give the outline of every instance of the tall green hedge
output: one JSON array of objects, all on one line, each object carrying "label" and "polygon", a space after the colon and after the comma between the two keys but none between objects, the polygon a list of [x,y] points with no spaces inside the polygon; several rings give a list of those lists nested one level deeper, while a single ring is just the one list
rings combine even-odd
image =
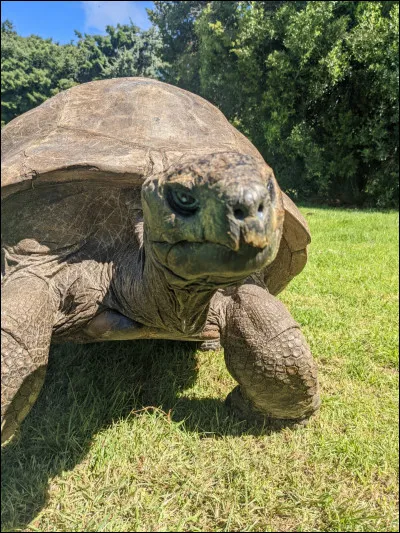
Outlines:
[{"label": "tall green hedge", "polygon": [[399,84],[398,71],[399,2],[301,1],[270,1],[170,2],[156,1],[149,15],[154,27],[144,33],[132,24],[108,27],[106,36],[77,35],[78,44],[62,45],[35,36],[21,38],[8,21],[2,25],[2,123],[39,104],[50,96],[77,83],[110,77],[143,75],[160,79],[200,94],[220,108],[232,123],[250,138],[274,169],[281,185],[293,198],[385,207],[398,205]]},{"label": "tall green hedge", "polygon": [[1,27],[1,101],[2,125],[28,110],[40,104],[48,98],[74,85],[100,79],[129,76],[143,76],[157,78],[164,63],[161,57],[162,42],[154,27],[144,32],[133,24],[127,25],[107,26],[106,35],[85,35],[75,32],[78,40],[76,44],[59,45],[50,39],[43,39],[34,35],[25,38],[18,35],[10,21],[5,21]]}]

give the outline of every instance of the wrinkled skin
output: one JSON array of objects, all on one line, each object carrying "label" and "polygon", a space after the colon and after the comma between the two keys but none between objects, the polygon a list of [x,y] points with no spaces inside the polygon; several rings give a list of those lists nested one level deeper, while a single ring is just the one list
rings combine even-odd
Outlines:
[{"label": "wrinkled skin", "polygon": [[238,416],[263,422],[298,422],[306,419],[320,407],[316,368],[306,342],[297,325],[283,305],[251,276],[267,267],[277,255],[282,234],[283,212],[281,193],[270,168],[249,156],[236,153],[218,153],[175,167],[147,179],[140,190],[126,186],[115,187],[85,182],[59,184],[17,193],[4,202],[3,235],[4,268],[2,307],[2,441],[10,437],[29,411],[37,397],[45,377],[50,342],[74,341],[79,342],[149,338],[220,342],[224,348],[227,368],[239,385],[228,397],[228,404]]}]

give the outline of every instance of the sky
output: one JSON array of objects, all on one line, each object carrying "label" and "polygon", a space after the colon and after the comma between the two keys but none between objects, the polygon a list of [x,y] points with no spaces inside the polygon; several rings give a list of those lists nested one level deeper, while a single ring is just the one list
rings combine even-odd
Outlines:
[{"label": "sky", "polygon": [[1,1],[1,21],[8,19],[13,23],[18,34],[22,36],[28,36],[32,34],[38,35],[44,38],[52,38],[56,43],[65,44],[77,39],[74,30],[84,33],[90,33],[104,34],[106,25],[112,25],[128,23],[130,18],[134,24],[144,30],[149,28],[151,24],[147,17],[146,8],[153,8],[153,2],[145,1]]}]

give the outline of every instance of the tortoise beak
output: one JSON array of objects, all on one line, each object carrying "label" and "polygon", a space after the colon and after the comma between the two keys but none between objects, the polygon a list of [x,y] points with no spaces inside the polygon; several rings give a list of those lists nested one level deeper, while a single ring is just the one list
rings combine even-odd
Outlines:
[{"label": "tortoise beak", "polygon": [[228,209],[229,234],[231,238],[230,247],[237,252],[243,244],[259,249],[263,249],[274,241],[273,236],[276,232],[281,230],[283,222],[283,210],[280,190],[275,180],[271,177],[267,184],[258,182],[252,183],[246,187],[239,185],[236,189],[230,184],[227,201]]}]

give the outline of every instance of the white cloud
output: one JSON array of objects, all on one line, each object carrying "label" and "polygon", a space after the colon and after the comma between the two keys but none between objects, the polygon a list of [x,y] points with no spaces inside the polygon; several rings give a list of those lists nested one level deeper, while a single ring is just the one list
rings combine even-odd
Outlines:
[{"label": "white cloud", "polygon": [[89,32],[97,30],[104,31],[107,25],[111,25],[115,26],[117,23],[124,24],[129,24],[129,18],[136,25],[145,30],[150,26],[144,4],[148,6],[148,2],[132,1],[81,1],[85,12],[85,31]]}]

